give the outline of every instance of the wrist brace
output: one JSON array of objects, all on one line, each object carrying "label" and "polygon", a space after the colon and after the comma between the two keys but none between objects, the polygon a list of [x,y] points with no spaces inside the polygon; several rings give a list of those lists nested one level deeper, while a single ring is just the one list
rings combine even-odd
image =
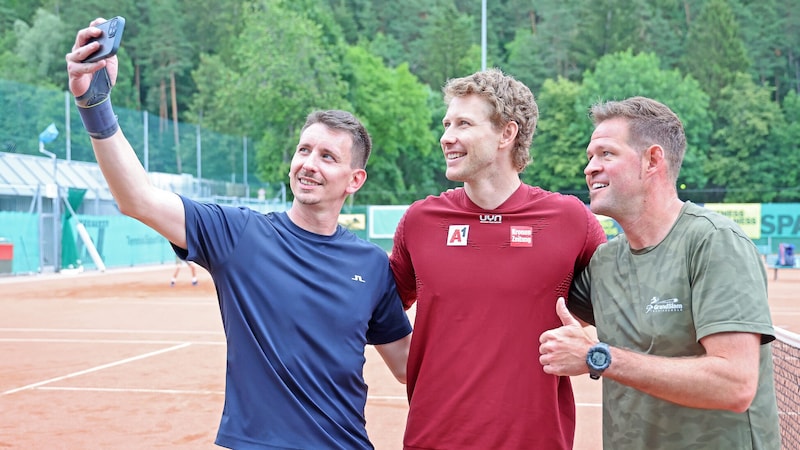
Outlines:
[{"label": "wrist brace", "polygon": [[119,127],[117,116],[114,114],[110,98],[110,93],[112,86],[106,70],[106,68],[102,68],[93,75],[88,91],[75,99],[84,126],[91,137],[95,139],[105,139],[115,134]]}]

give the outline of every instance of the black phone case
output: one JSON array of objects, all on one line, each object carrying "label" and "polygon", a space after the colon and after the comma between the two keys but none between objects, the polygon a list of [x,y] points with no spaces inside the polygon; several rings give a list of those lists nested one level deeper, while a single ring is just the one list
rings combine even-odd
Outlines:
[{"label": "black phone case", "polygon": [[103,30],[103,34],[89,42],[99,41],[101,45],[99,49],[83,61],[85,63],[95,62],[105,58],[111,57],[117,53],[122,37],[125,25],[125,18],[118,16],[96,26]]}]

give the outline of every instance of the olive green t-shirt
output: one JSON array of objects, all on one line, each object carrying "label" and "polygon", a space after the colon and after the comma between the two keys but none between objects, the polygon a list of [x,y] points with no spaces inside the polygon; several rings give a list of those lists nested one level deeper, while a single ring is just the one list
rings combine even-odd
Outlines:
[{"label": "olive green t-shirt", "polygon": [[774,339],[768,302],[766,273],[756,248],[736,223],[722,215],[687,202],[673,228],[660,244],[638,251],[632,251],[624,234],[599,247],[587,269],[575,279],[568,306],[577,316],[596,325],[599,339],[610,345],[643,353],[668,357],[701,355],[705,352],[699,341],[702,337],[721,332],[747,332],[762,334],[759,388],[751,407],[744,413],[683,407],[654,397],[608,379],[603,379],[603,443],[605,449],[621,450],[668,449],[768,449],[781,450],[770,341]]}]

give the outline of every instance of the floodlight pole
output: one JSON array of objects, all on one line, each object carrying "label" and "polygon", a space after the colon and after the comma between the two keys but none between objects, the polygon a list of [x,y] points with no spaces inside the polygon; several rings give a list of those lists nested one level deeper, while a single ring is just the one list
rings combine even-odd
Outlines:
[{"label": "floodlight pole", "polygon": [[247,138],[245,135],[243,138],[243,181],[245,189],[245,198],[249,199],[250,195],[249,190],[250,190],[248,182],[248,172],[247,168],[248,164]]},{"label": "floodlight pole", "polygon": [[73,97],[69,91],[65,91],[65,123],[66,143],[65,147],[66,151],[66,160],[71,162],[71,135],[70,116],[70,112],[73,102]]},{"label": "floodlight pole", "polygon": [[[58,170],[57,165],[57,155],[54,153],[46,150],[43,143],[40,139],[39,144],[39,152],[49,157],[53,160],[53,182],[55,186],[55,196],[53,200],[53,218],[52,222],[53,246],[53,267],[55,272],[60,272],[61,265],[59,248],[60,250],[60,228],[59,224],[60,212],[60,200],[61,202],[60,190],[57,179]],[[39,265],[43,268],[43,263]]]},{"label": "floodlight pole", "polygon": [[[196,169],[198,181],[201,182],[202,180],[202,146],[201,125],[203,118],[202,109],[199,114],[199,118],[198,123],[196,126]],[[202,190],[202,182],[200,186]]]},{"label": "floodlight pole", "polygon": [[487,19],[486,14],[487,4],[487,0],[482,0],[481,5],[481,12],[482,16],[481,23],[481,70],[486,70],[487,62],[487,41]]},{"label": "floodlight pole", "polygon": [[57,155],[51,152],[46,150],[44,146],[44,143],[40,141],[39,144],[39,152],[49,157],[53,160],[53,181],[56,186],[58,186],[57,177]]},{"label": "floodlight pole", "polygon": [[143,121],[143,163],[145,171],[149,173],[149,142],[148,144],[149,136],[149,131],[148,112],[145,110],[142,111]]}]

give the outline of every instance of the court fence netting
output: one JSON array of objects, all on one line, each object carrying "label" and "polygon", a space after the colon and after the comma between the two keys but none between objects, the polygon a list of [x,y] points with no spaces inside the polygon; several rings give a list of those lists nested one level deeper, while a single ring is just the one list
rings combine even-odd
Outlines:
[{"label": "court fence netting", "polygon": [[776,339],[772,345],[775,386],[778,406],[782,445],[786,449],[800,449],[800,334],[793,333],[775,326]]}]

